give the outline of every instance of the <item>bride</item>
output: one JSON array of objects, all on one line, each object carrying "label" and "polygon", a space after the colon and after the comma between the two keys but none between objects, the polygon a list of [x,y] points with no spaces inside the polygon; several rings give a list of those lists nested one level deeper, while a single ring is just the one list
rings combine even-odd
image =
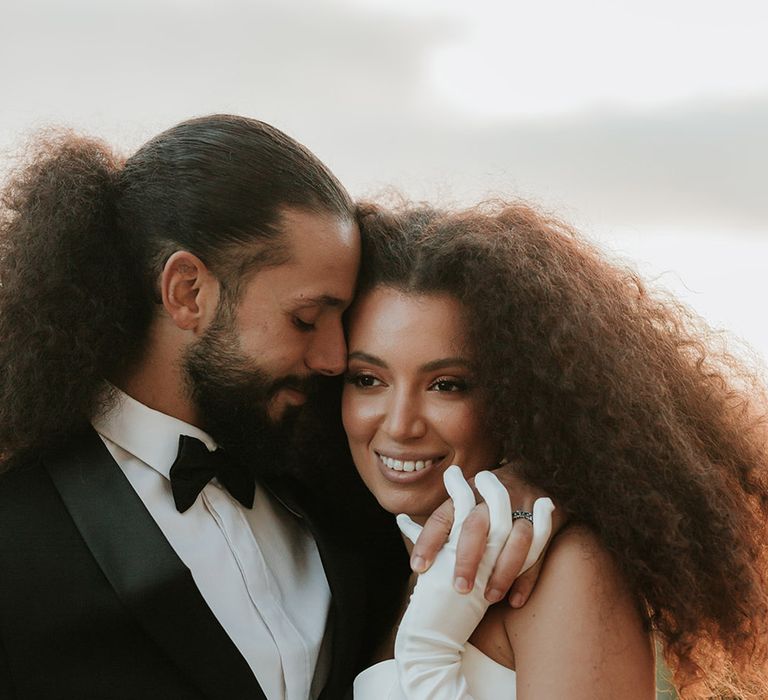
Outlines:
[{"label": "bride", "polygon": [[[341,402],[351,455],[362,479],[383,508],[400,517],[401,529],[413,540],[426,516],[451,492],[459,522],[475,500],[463,477],[473,477],[492,514],[487,549],[471,593],[457,593],[451,581],[456,536],[403,600],[405,613],[367,670],[355,681],[355,697],[361,700],[392,698],[650,699],[654,698],[654,641],[660,645],[681,698],[721,696],[768,697],[768,555],[765,547],[768,504],[765,396],[757,378],[714,343],[715,336],[679,303],[654,297],[632,272],[610,265],[570,228],[518,203],[455,212],[416,208],[392,212],[369,204],[359,209],[364,248],[359,294],[348,318],[349,363]],[[532,519],[530,513],[509,513],[509,502],[487,470],[502,461],[511,462],[523,477],[552,496],[569,521],[549,547],[539,581],[528,603],[520,609],[484,601],[484,585],[514,516]],[[538,501],[535,517],[546,521],[547,501]]]}]

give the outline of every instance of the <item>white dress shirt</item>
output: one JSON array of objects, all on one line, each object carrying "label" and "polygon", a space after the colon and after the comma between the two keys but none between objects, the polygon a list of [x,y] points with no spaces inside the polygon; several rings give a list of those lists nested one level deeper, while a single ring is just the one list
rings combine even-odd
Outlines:
[{"label": "white dress shirt", "polygon": [[116,406],[94,422],[95,429],[181,560],[190,569],[193,579],[212,612],[247,661],[269,700],[303,700],[316,697],[328,673],[328,660],[320,653],[330,605],[330,593],[316,544],[300,521],[262,489],[257,483],[253,508],[245,508],[214,480],[204,487],[194,504],[183,514],[175,509],[168,473],[177,455],[180,434],[198,438],[212,451],[217,446],[210,436],[194,426],[154,410],[121,392]]}]

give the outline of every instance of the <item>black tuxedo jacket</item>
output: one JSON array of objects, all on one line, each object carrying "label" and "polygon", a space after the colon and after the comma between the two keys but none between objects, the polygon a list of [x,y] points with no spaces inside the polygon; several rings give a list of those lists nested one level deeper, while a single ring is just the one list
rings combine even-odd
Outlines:
[{"label": "black tuxedo jacket", "polygon": [[[264,694],[248,665],[211,612],[182,563],[95,432],[90,430],[72,439],[55,457],[40,457],[18,464],[0,478],[0,698],[21,700],[90,699],[264,699]],[[316,490],[306,494],[298,485],[271,484],[276,496],[303,518],[316,539],[332,594],[332,664],[322,700],[341,699],[394,614],[408,571],[403,546],[389,519],[383,520],[374,507],[357,508],[368,493],[356,493],[347,504],[332,503]]]}]

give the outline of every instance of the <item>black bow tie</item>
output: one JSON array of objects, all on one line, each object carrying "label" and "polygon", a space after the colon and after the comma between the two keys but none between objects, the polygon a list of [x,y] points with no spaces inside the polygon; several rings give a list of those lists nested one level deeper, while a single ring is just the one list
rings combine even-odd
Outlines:
[{"label": "black bow tie", "polygon": [[220,449],[211,452],[201,440],[182,434],[179,438],[179,448],[177,457],[170,470],[170,481],[175,504],[178,511],[182,513],[191,507],[206,484],[214,477],[246,508],[252,508],[254,499],[254,479],[239,465],[231,461],[224,451]]}]

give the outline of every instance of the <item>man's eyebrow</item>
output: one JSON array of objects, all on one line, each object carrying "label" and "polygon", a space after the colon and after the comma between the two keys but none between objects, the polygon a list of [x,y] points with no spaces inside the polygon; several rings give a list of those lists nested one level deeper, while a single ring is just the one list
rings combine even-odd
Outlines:
[{"label": "man's eyebrow", "polygon": [[313,297],[301,297],[296,299],[296,303],[302,306],[320,306],[339,307],[346,308],[351,301],[342,299],[329,295],[324,294]]},{"label": "man's eyebrow", "polygon": [[[449,357],[427,362],[418,369],[423,372],[430,372],[450,367],[460,366],[468,368],[471,368],[471,363],[467,360],[461,357]],[[348,354],[348,360],[358,360],[384,368],[388,368],[387,362],[376,356],[362,351],[355,351]]]}]

